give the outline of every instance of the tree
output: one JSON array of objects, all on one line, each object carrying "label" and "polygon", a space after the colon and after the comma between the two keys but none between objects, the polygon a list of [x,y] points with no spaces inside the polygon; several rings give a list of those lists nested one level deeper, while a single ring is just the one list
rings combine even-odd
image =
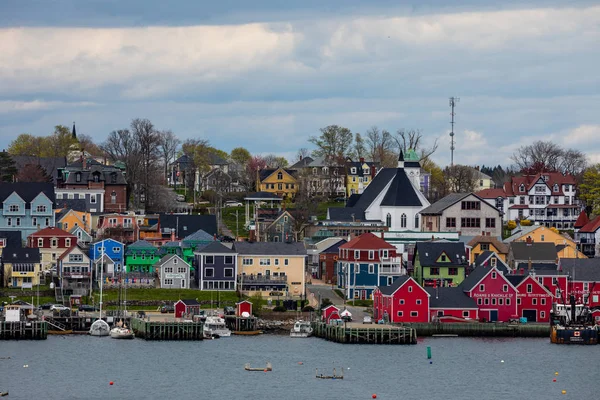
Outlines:
[{"label": "tree", "polygon": [[313,136],[308,140],[318,148],[311,153],[316,157],[323,157],[326,161],[332,165],[342,165],[346,157],[348,157],[351,149],[353,136],[351,131],[347,128],[335,125],[331,125],[320,129],[321,135],[317,137]]},{"label": "tree", "polygon": [[230,157],[233,161],[240,165],[246,165],[251,156],[250,152],[246,149],[242,147],[238,147],[231,150]]},{"label": "tree", "polygon": [[300,179],[298,182],[298,190],[294,198],[295,208],[293,214],[294,218],[292,226],[295,241],[301,241],[303,238],[304,232],[306,228],[310,223],[310,218],[317,213],[318,204],[325,200],[322,196],[318,195],[310,190],[310,188],[305,186],[310,184],[310,180],[306,179]]},{"label": "tree", "polygon": [[266,168],[266,163],[264,159],[260,156],[252,156],[248,161],[245,167],[245,173],[244,177],[245,179],[244,184],[248,190],[251,190],[253,187],[256,191],[260,191],[260,187],[257,186],[259,171]]},{"label": "tree", "polygon": [[588,212],[596,215],[600,215],[600,164],[595,164],[584,171],[583,176],[583,180],[579,187],[579,199],[585,203]]},{"label": "tree", "polygon": [[417,129],[413,129],[407,130],[403,129],[399,129],[394,138],[399,149],[406,153],[410,148],[421,155],[421,159],[427,159],[438,149],[438,140],[436,139],[430,147],[425,147],[423,144],[423,135],[421,131]]},{"label": "tree", "polygon": [[108,136],[107,140],[100,146],[110,159],[114,161],[122,161],[125,165],[125,172],[128,188],[128,193],[133,193],[134,187],[134,183],[137,182],[141,173],[141,157],[139,144],[129,129],[119,129],[121,130],[112,131]]},{"label": "tree", "polygon": [[139,181],[135,183],[134,191],[135,197],[138,201],[138,205],[144,202],[149,209],[153,208],[153,202],[155,199],[150,189],[152,185],[158,178],[159,167],[158,163],[160,156],[159,145],[160,147],[160,135],[149,120],[136,118],[131,121],[130,128],[134,139],[138,145],[140,158],[140,172]]},{"label": "tree", "polygon": [[357,159],[364,158],[366,154],[365,142],[360,133],[357,132],[355,135],[354,148],[354,157]]},{"label": "tree", "polygon": [[585,168],[587,162],[585,156],[581,151],[573,149],[564,149],[559,145],[550,141],[537,141],[530,145],[521,146],[510,158],[516,163],[517,167],[522,173],[532,175],[542,172],[550,172],[557,171],[570,173],[574,175],[579,175]]},{"label": "tree", "polygon": [[286,168],[289,164],[286,158],[285,157],[277,156],[273,154],[269,154],[263,157],[263,158],[268,168]]},{"label": "tree", "polygon": [[2,151],[0,154],[0,181],[5,182],[13,182],[15,176],[19,172],[15,165],[14,161],[11,157],[8,152]]},{"label": "tree", "polygon": [[49,157],[68,157],[71,152],[78,143],[77,139],[73,138],[71,130],[67,127],[62,125],[56,125],[54,132],[48,139],[47,146],[42,153],[42,156]]},{"label": "tree", "polygon": [[429,158],[421,159],[421,168],[426,171],[430,174],[429,187],[426,194],[425,192],[424,194],[431,203],[432,203],[443,197],[447,195],[448,189],[446,183],[446,178],[443,170]]},{"label": "tree", "polygon": [[300,148],[297,153],[296,156],[293,161],[294,161],[294,163],[304,159],[310,156],[310,151],[306,148]]},{"label": "tree", "polygon": [[170,163],[175,159],[178,150],[181,142],[175,135],[171,130],[164,130],[159,132],[159,144],[164,170],[164,174],[165,178],[168,178],[168,171]]},{"label": "tree", "polygon": [[11,155],[20,156],[27,156],[42,157],[44,146],[44,142],[45,138],[39,137],[34,136],[29,134],[24,133],[19,135],[16,139],[11,142],[9,146],[8,151]]},{"label": "tree", "polygon": [[563,155],[560,168],[562,171],[578,177],[585,171],[587,164],[587,159],[584,153],[578,150],[574,149],[565,149]]},{"label": "tree", "polygon": [[53,178],[47,174],[45,170],[41,166],[37,164],[27,164],[17,173],[16,180],[19,182],[42,182],[51,183],[53,182]]},{"label": "tree", "polygon": [[99,145],[95,144],[91,136],[83,134],[78,134],[77,137],[79,144],[80,149],[84,150],[88,153],[93,155],[100,156],[104,154]]},{"label": "tree", "polygon": [[384,130],[380,131],[377,126],[372,126],[366,133],[366,140],[365,138],[367,156],[369,156],[373,162],[379,162],[382,167],[393,167],[397,159],[397,156],[394,150],[394,141],[392,136],[388,131]]},{"label": "tree", "polygon": [[472,167],[461,165],[456,165],[444,168],[444,174],[449,193],[466,193],[473,192],[477,184],[477,179],[476,170]]}]

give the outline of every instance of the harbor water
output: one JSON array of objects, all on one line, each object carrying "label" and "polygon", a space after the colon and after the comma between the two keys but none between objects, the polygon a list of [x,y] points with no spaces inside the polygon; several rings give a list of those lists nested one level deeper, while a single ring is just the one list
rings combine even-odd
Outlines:
[{"label": "harbor water", "polygon": [[[9,399],[267,399],[371,399],[374,393],[378,399],[480,399],[535,400],[597,398],[600,391],[598,359],[600,346],[555,346],[545,339],[425,338],[416,345],[343,345],[315,338],[300,339],[274,335],[223,338],[211,341],[191,342],[149,342],[141,340],[123,341],[94,337],[73,335],[60,337],[52,336],[43,341],[5,341],[0,343],[0,392],[9,391]],[[335,366],[337,374],[344,367],[344,380],[324,380],[315,378],[315,368],[325,375],[331,375]],[[272,363],[273,372],[244,371],[244,364],[260,367]],[[429,360],[427,347],[432,348]]]}]

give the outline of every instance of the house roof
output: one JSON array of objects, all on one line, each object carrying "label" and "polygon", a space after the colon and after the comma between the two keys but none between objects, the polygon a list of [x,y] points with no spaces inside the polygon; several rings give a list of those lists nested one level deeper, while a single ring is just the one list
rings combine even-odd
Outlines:
[{"label": "house roof", "polygon": [[383,295],[391,295],[397,290],[405,283],[412,278],[408,277],[410,276],[404,275],[399,277],[398,277],[394,280],[392,284],[388,286],[378,286],[378,288]]},{"label": "house roof", "polygon": [[[415,252],[418,253],[420,262],[422,266],[439,266],[462,265],[466,266],[468,262],[465,249],[463,242],[450,242],[437,241],[433,242],[417,242]],[[444,253],[450,258],[451,262],[437,262],[438,258]]]},{"label": "house roof", "polygon": [[197,232],[198,230],[202,230],[211,235],[217,234],[217,224],[215,215],[184,215],[160,214],[159,218],[161,229],[175,229],[177,238],[187,237],[192,232]]},{"label": "house roof", "polygon": [[[127,183],[124,176],[123,172],[119,169],[112,166],[108,166],[97,163],[90,165],[88,170],[79,168],[75,169],[71,169],[69,174],[64,184],[73,185],[83,185],[87,186],[89,181],[94,181],[94,176],[97,175],[100,182],[104,182],[108,185],[124,185]],[[77,180],[77,174],[81,174],[80,181]]]},{"label": "house roof", "polygon": [[377,174],[354,203],[352,205],[350,199],[348,206],[353,205],[351,206],[363,209],[367,209],[388,184],[395,176],[397,168],[385,168],[380,170]]},{"label": "house roof", "polygon": [[43,229],[42,229],[33,233],[28,236],[31,237],[59,237],[76,238],[76,236],[68,232],[63,230],[56,227],[48,227]]},{"label": "house roof", "polygon": [[182,299],[177,302],[182,302],[184,305],[189,306],[199,306],[200,304],[197,300],[193,299]]},{"label": "house roof", "polygon": [[[62,260],[76,248],[79,246],[76,243],[72,245],[64,251],[63,252],[58,258],[59,261]],[[81,248],[80,249],[81,251]],[[83,254],[83,251],[82,252]],[[86,256],[87,258],[87,255]]]},{"label": "house roof", "polygon": [[600,259],[598,258],[583,259],[567,258],[563,258],[559,260],[559,267],[563,272],[568,274],[575,281],[593,281],[600,285]]},{"label": "house roof", "polygon": [[[403,168],[397,168],[396,173],[381,203],[381,206],[404,207],[417,206],[421,206],[423,205],[417,193],[417,189],[415,189],[405,172]],[[369,188],[370,185],[366,187]]]},{"label": "house roof", "polygon": [[493,245],[496,249],[498,254],[508,254],[508,246],[496,238],[497,237],[480,235],[481,236],[475,236],[472,240],[467,243],[467,246],[472,247],[479,243],[488,243]]},{"label": "house roof", "polygon": [[289,168],[294,169],[296,169],[308,167],[314,160],[312,157],[307,156],[298,161]]},{"label": "house roof", "polygon": [[[549,270],[557,270],[557,266],[555,262],[548,262],[542,263],[536,262],[532,262],[531,265],[531,269],[536,270],[534,271]],[[526,262],[519,262],[515,264],[515,269],[517,270],[521,270],[521,269],[525,271],[529,270],[529,263],[528,261]]]},{"label": "house roof", "polygon": [[88,210],[88,208],[85,199],[66,199],[57,199],[55,207],[59,209],[61,208],[67,210],[79,211],[84,212]]},{"label": "house roof", "polygon": [[26,204],[26,208],[30,208],[30,203],[42,192],[47,196],[54,205],[55,203],[55,194],[54,185],[50,183],[25,182],[9,183],[0,182],[0,208],[4,207],[2,203],[14,192],[15,192],[23,199]]},{"label": "house roof", "polygon": [[361,195],[362,194],[351,194],[348,198],[346,202],[346,207],[354,207],[357,201],[360,199]]},{"label": "house roof", "polygon": [[425,290],[430,295],[429,300],[430,308],[445,308],[476,309],[478,308],[476,301],[468,296],[460,287],[440,287],[436,288],[430,287],[426,287]]},{"label": "house roof", "polygon": [[262,255],[303,256],[307,255],[307,253],[303,243],[299,242],[290,242],[292,243],[284,242],[234,242],[233,247],[234,251],[241,255]]},{"label": "house roof", "polygon": [[506,277],[513,286],[516,287],[528,276],[524,275],[506,275]]},{"label": "house roof", "polygon": [[532,225],[534,226],[521,226],[516,228],[511,232],[511,236],[510,236],[503,241],[506,243],[510,243],[532,232],[536,229],[540,227],[538,226]]},{"label": "house roof", "polygon": [[47,157],[25,156],[11,156],[11,157],[15,163],[15,165],[18,170],[22,170],[25,166],[30,165],[38,165],[45,171],[48,176],[52,177],[54,183],[58,182],[57,181],[58,175],[58,169],[63,168],[67,165],[66,157]]},{"label": "house roof", "polygon": [[264,169],[260,171],[259,175],[259,179],[261,182],[267,178],[280,169],[284,171],[289,175],[293,177],[295,176],[296,170],[289,169],[285,168],[270,168],[268,169]]},{"label": "house roof", "polygon": [[585,224],[579,231],[581,233],[595,233],[600,227],[600,216],[597,216],[592,220]]},{"label": "house roof", "polygon": [[322,251],[321,250],[321,254],[325,253],[326,254],[337,254],[339,251],[339,247],[348,242],[344,239],[342,239],[338,241],[338,242],[327,248]]},{"label": "house roof", "polygon": [[439,200],[435,203],[424,209],[419,213],[422,215],[437,215],[441,214],[444,210],[465,198],[469,196],[472,193],[452,193],[443,198]]},{"label": "house roof", "polygon": [[369,232],[370,233],[365,233],[338,247],[341,249],[371,250],[388,249],[396,249],[394,246],[388,243],[383,239]]},{"label": "house roof", "polygon": [[483,199],[488,199],[507,198],[506,194],[504,190],[505,189],[497,188],[489,188],[491,189],[486,189],[479,191],[476,192],[476,195]]},{"label": "house roof", "polygon": [[574,228],[581,228],[583,227],[590,221],[586,212],[584,211],[586,210],[582,210],[574,224]]},{"label": "house roof", "polygon": [[0,239],[5,239],[6,243],[5,247],[12,247],[10,248],[19,247],[23,247],[22,244],[21,233],[18,231],[0,231]]},{"label": "house roof", "polygon": [[509,245],[512,253],[512,259],[516,261],[526,261],[530,259],[534,262],[537,261],[546,261],[555,262],[557,258],[557,252],[555,244],[552,242],[534,242],[530,243],[518,241],[514,241]]},{"label": "house roof", "polygon": [[490,271],[495,270],[502,274],[506,276],[508,273],[508,269],[501,263],[494,267],[482,265],[475,268],[470,272],[459,286],[464,292],[469,291],[473,289]]},{"label": "house roof", "polygon": [[198,252],[203,253],[224,254],[235,254],[236,252],[228,247],[217,241],[214,241],[203,248]]},{"label": "house roof", "polygon": [[184,242],[189,241],[203,241],[208,242],[215,241],[215,237],[201,229],[189,235],[183,239]]},{"label": "house roof", "polygon": [[185,261],[177,254],[166,254],[158,261],[154,264],[155,267],[159,267],[163,265],[170,260],[175,257],[179,258],[181,261],[185,263]]},{"label": "house roof", "polygon": [[14,264],[19,263],[39,263],[41,258],[39,248],[24,248],[20,246],[16,247],[8,247],[8,246],[1,250],[3,263],[10,263]]},{"label": "house roof", "polygon": [[369,167],[369,172],[368,174],[369,176],[373,167],[377,168],[380,164],[375,162],[369,161],[353,161],[349,159],[347,159],[345,165],[346,163],[346,170],[348,170],[352,168],[356,168],[356,173],[352,174],[350,170],[350,175],[355,175],[361,177],[365,176],[364,175],[364,171],[362,167],[366,163]]},{"label": "house roof", "polygon": [[354,207],[329,207],[328,210],[328,214],[329,220],[334,221],[365,221],[365,213],[363,209]]},{"label": "house roof", "polygon": [[256,193],[251,193],[247,195],[244,199],[245,200],[256,200],[261,201],[259,200],[268,201],[282,201],[282,198],[272,193],[266,192],[254,192]]},{"label": "house roof", "polygon": [[139,240],[127,246],[129,248],[127,249],[146,248],[156,248],[151,243],[145,240]]}]

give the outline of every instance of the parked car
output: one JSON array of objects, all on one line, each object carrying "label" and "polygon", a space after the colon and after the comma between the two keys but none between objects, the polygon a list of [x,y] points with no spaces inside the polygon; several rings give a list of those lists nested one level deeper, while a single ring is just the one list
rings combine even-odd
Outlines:
[{"label": "parked car", "polygon": [[227,200],[229,201],[225,201],[223,205],[225,207],[241,207],[244,205],[240,202],[232,200]]},{"label": "parked car", "polygon": [[45,303],[41,305],[40,304],[40,309],[45,310],[50,310],[50,308],[55,304],[51,303]]},{"label": "parked car", "polygon": [[224,242],[235,242],[235,239],[234,238],[230,236],[225,235],[221,237],[221,241]]},{"label": "parked car", "polygon": [[346,198],[344,197],[338,197],[333,200],[336,202],[346,202]]},{"label": "parked car", "polygon": [[67,307],[63,305],[59,304],[54,304],[50,306],[50,311],[63,311],[70,310],[69,307]]},{"label": "parked car", "polygon": [[170,305],[163,305],[160,310],[161,313],[174,313],[175,311],[174,306]]},{"label": "parked car", "polygon": [[235,310],[234,308],[230,306],[226,306],[225,308],[224,306],[224,314],[227,315],[235,315]]},{"label": "parked car", "polygon": [[181,194],[179,194],[176,196],[176,200],[180,202],[185,202],[185,196]]},{"label": "parked car", "polygon": [[364,316],[363,319],[363,324],[372,324],[372,318],[369,316]]},{"label": "parked car", "polygon": [[98,311],[99,311],[99,308],[95,307],[91,305],[87,305],[83,304],[79,306],[79,311],[91,312]]}]

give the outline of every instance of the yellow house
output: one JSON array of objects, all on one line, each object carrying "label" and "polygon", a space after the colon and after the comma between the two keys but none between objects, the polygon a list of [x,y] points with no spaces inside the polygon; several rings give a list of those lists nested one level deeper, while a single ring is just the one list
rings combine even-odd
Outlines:
[{"label": "yellow house", "polygon": [[524,229],[522,232],[512,236],[506,240],[517,241],[526,241],[529,236],[535,242],[552,242],[556,245],[558,258],[588,258],[581,252],[576,250],[576,245],[575,241],[566,236],[561,235],[550,228],[543,226],[536,226],[532,227],[527,227],[530,229]]},{"label": "yellow house", "polygon": [[475,190],[473,191],[478,191],[487,189],[491,189],[495,187],[495,184],[492,178],[488,175],[481,172],[478,167],[472,169],[474,173],[475,185]]},{"label": "yellow house", "polygon": [[271,299],[288,296],[297,299],[305,295],[305,285],[306,279],[305,274],[307,253],[303,243],[299,242],[234,242],[234,249],[238,255],[238,288],[245,294],[250,296],[258,294]]},{"label": "yellow house", "polygon": [[69,209],[60,209],[62,210],[57,210],[56,219],[57,226],[66,231],[71,231],[74,227],[81,226],[89,235],[91,232],[92,222],[92,218],[91,213],[87,212],[77,211]]},{"label": "yellow house", "polygon": [[289,170],[281,168],[275,169],[267,169],[260,171],[259,180],[259,187],[261,192],[267,192],[275,194],[280,197],[285,198],[289,198],[294,197],[298,190],[298,182],[294,175],[296,171],[294,170]]},{"label": "yellow house", "polygon": [[353,194],[362,194],[364,190],[369,184],[371,182],[377,171],[376,163],[372,162],[365,162],[364,158],[360,158],[359,162],[355,162],[350,159],[346,159],[346,193],[347,197]]},{"label": "yellow house", "polygon": [[2,257],[4,268],[4,281],[3,283],[5,287],[26,288],[32,288],[40,283],[40,275],[42,274],[40,252],[38,248],[11,248],[9,247],[2,250]]},{"label": "yellow house", "polygon": [[469,262],[470,264],[474,263],[478,256],[487,251],[495,252],[502,261],[506,262],[507,256],[509,251],[508,246],[500,241],[496,238],[492,236],[475,236],[467,245],[468,248],[470,248],[469,255]]}]

